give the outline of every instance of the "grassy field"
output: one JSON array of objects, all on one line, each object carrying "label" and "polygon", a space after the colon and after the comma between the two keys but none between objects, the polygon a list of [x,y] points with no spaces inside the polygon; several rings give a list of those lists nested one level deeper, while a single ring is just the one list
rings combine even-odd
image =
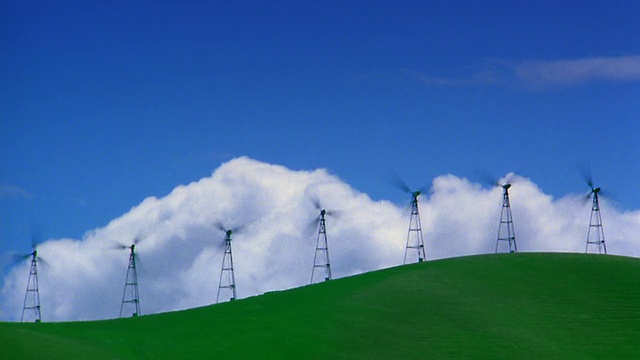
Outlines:
[{"label": "grassy field", "polygon": [[475,256],[441,260],[393,268],[286,291],[271,293],[238,301],[184,311],[124,319],[90,322],[29,324],[0,323],[0,352],[3,358],[197,358],[243,358],[364,359],[459,358],[500,359],[583,359],[620,358],[637,359],[640,355],[640,259],[622,257],[573,254],[546,254],[529,253]]}]

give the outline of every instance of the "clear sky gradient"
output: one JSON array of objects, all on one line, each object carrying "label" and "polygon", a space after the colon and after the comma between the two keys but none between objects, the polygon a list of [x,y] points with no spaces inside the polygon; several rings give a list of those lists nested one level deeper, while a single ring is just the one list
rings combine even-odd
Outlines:
[{"label": "clear sky gradient", "polygon": [[608,191],[622,209],[640,209],[640,3],[632,1],[549,1],[525,3],[518,1],[286,1],[0,1],[0,251],[29,250],[30,226],[42,227],[46,238],[81,238],[86,231],[103,226],[149,196],[166,196],[174,187],[208,176],[222,163],[242,155],[295,169],[325,168],[370,197],[401,203],[408,199],[388,181],[396,173],[414,187],[429,185],[434,177],[449,173],[480,182],[484,172],[500,177],[511,171],[531,179],[546,193],[557,197],[588,190],[580,174],[580,164],[589,164],[596,184]]}]

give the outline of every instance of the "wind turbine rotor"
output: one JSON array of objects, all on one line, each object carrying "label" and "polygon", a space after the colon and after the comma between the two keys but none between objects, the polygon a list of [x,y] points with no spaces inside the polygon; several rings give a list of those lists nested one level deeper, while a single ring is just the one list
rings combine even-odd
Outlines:
[{"label": "wind turbine rotor", "polygon": [[228,228],[224,226],[221,222],[216,222],[213,226],[218,230],[225,234],[225,238],[223,242],[228,240],[232,240],[232,235],[234,234],[238,234],[242,232],[245,226],[241,226],[233,228]]},{"label": "wind turbine rotor", "polygon": [[46,263],[45,262],[42,257],[38,255],[38,251],[36,247],[34,247],[31,252],[27,253],[21,253],[10,255],[11,257],[11,262],[14,264],[30,259],[40,261],[44,263]]},{"label": "wind turbine rotor", "polygon": [[119,243],[115,243],[117,244],[113,245],[112,249],[117,250],[122,250],[127,249],[131,246],[129,246]]},{"label": "wind turbine rotor", "polygon": [[598,195],[602,195],[602,189],[599,187],[595,187],[594,185],[593,178],[589,169],[585,169],[582,171],[582,175],[585,182],[589,188],[590,189],[589,193],[584,198],[588,199],[592,198],[592,195],[596,196]]},{"label": "wind turbine rotor", "polygon": [[593,182],[591,174],[587,174],[589,175],[586,175],[585,180],[586,184],[588,185],[591,190],[594,190]]},{"label": "wind turbine rotor", "polygon": [[593,180],[591,169],[589,165],[587,164],[582,164],[579,168],[583,179],[589,188],[593,191],[595,190]]},{"label": "wind turbine rotor", "polygon": [[10,257],[12,257],[12,261],[13,263],[17,263],[27,259],[31,258],[33,253],[28,253],[24,254],[14,254]]},{"label": "wind turbine rotor", "polygon": [[32,249],[34,249],[42,243],[44,238],[44,234],[43,230],[39,227],[33,226],[31,226],[31,243]]},{"label": "wind turbine rotor", "polygon": [[244,226],[235,227],[231,228],[226,227],[223,223],[219,222],[216,222],[213,226],[220,231],[226,234],[239,233],[240,231],[241,233],[244,228]]},{"label": "wind turbine rotor", "polygon": [[414,198],[426,193],[428,190],[428,186],[423,186],[417,189],[413,190],[409,187],[405,181],[399,177],[396,177],[394,180],[393,185],[400,190],[408,194],[412,195]]}]

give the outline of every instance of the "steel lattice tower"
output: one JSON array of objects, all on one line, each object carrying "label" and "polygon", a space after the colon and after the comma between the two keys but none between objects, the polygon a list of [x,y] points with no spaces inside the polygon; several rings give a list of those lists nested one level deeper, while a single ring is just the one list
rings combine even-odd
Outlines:
[{"label": "steel lattice tower", "polygon": [[512,184],[506,184],[502,186],[503,190],[503,198],[501,216],[500,220],[498,233],[495,250],[496,254],[498,252],[498,248],[501,241],[508,242],[508,248],[511,253],[517,252],[517,246],[512,218],[512,215],[509,197],[509,191],[508,191]]},{"label": "steel lattice tower", "polygon": [[418,258],[418,262],[423,262],[426,258],[425,250],[420,218],[419,214],[418,197],[421,194],[419,190],[412,193],[412,208],[410,220],[408,233],[407,235],[404,259],[403,263],[406,264],[409,251],[415,250]]},{"label": "steel lattice tower", "polygon": [[[607,254],[604,234],[601,215],[600,210],[598,194],[600,192],[600,188],[592,189],[593,199],[592,204],[592,208],[590,217],[590,221],[585,249],[585,253],[587,253],[589,249],[589,245],[596,245],[599,254]],[[592,235],[592,230],[594,234]]]},{"label": "steel lattice tower", "polygon": [[223,258],[216,303],[219,302],[221,290],[223,289],[232,290],[232,296],[229,300],[234,300],[237,298],[234,272],[233,265],[232,249],[231,244],[232,239],[231,238],[232,233],[231,229],[226,231],[225,245],[225,249]]},{"label": "steel lattice tower", "polygon": [[21,317],[21,322],[25,321],[24,320],[25,311],[33,311],[34,315],[35,322],[41,322],[41,311],[39,293],[38,283],[37,266],[37,252],[38,251],[34,250],[31,255],[31,263],[29,277],[23,305],[23,309]]},{"label": "steel lattice tower", "polygon": [[123,294],[119,317],[122,317],[123,307],[124,309],[125,304],[133,304],[135,308],[135,312],[131,316],[136,316],[141,315],[139,297],[137,272],[136,267],[135,244],[130,245],[130,253],[129,262],[125,284]]},{"label": "steel lattice tower", "polygon": [[332,279],[329,253],[327,237],[326,232],[326,220],[325,218],[326,212],[323,208],[320,212],[319,221],[319,230],[317,239],[315,252],[314,259],[314,263],[312,271],[311,279],[310,283],[314,283],[314,277],[316,268],[320,269],[324,269],[324,282]]}]

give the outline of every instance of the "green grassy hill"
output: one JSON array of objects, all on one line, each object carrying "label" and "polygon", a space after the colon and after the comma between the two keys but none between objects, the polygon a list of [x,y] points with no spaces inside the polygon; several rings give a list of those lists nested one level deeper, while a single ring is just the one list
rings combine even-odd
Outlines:
[{"label": "green grassy hill", "polygon": [[234,302],[184,311],[125,319],[90,322],[29,324],[0,323],[0,352],[3,358],[211,358],[244,358],[391,359],[430,358],[541,359],[638,358],[640,354],[640,259],[622,257],[572,254],[545,254],[530,253],[475,256],[441,260],[393,268],[286,291],[271,293]]}]

